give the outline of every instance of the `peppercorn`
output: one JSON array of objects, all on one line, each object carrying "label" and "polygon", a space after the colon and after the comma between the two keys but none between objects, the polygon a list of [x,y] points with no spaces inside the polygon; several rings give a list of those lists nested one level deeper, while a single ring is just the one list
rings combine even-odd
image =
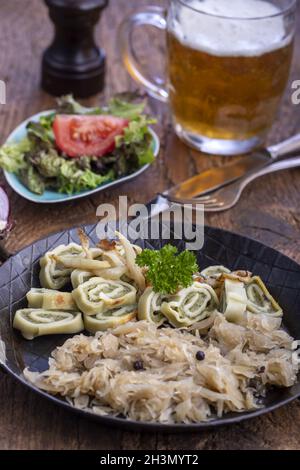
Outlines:
[{"label": "peppercorn", "polygon": [[205,353],[202,351],[197,351],[196,355],[196,359],[199,361],[203,361],[205,358]]},{"label": "peppercorn", "polygon": [[133,363],[133,368],[138,371],[139,370],[143,370],[144,368],[143,362],[142,360],[138,360]]},{"label": "peppercorn", "polygon": [[261,366],[258,371],[258,373],[264,373],[266,369],[266,367],[265,366]]}]

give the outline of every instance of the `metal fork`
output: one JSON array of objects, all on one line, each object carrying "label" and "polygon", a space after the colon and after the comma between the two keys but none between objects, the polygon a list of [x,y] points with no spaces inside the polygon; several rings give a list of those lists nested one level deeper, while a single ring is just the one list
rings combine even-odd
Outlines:
[{"label": "metal fork", "polygon": [[243,191],[250,182],[261,176],[278,171],[298,167],[300,166],[300,157],[289,158],[289,159],[277,162],[270,165],[259,170],[253,171],[249,173],[244,177],[228,185],[205,196],[192,199],[186,199],[181,201],[181,203],[203,204],[206,212],[213,212],[224,211],[229,209],[236,205],[240,198]]}]

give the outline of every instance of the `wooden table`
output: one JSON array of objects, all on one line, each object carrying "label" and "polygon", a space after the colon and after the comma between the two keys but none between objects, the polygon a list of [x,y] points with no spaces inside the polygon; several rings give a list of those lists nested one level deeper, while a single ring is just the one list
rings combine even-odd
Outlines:
[{"label": "wooden table", "polygon": [[[125,432],[115,429],[106,428],[60,409],[29,391],[0,371],[0,449],[7,449],[232,449],[300,449],[300,402],[298,401],[265,416],[237,425],[200,433],[181,435],[168,435]],[[225,164],[225,158],[205,156],[189,149],[174,136],[171,128],[167,107],[151,101],[152,113],[158,113],[159,119],[157,129],[161,138],[162,148],[159,159],[149,170],[134,182],[83,200],[56,206],[39,206],[28,202],[9,190],[16,225],[7,245],[10,250],[17,250],[49,233],[80,224],[96,222],[96,208],[101,202],[117,202],[119,194],[127,194],[131,202],[145,202],[153,198],[154,194],[204,169]],[[0,78],[7,83],[7,105],[0,105],[0,143],[4,141],[11,130],[25,118],[39,111],[53,106],[53,99],[39,88],[41,53],[50,41],[52,32],[46,9],[40,0],[11,0],[0,3]],[[247,189],[238,205],[230,211],[213,215],[206,215],[206,224],[225,228],[258,239],[292,257],[300,262],[300,242],[299,238],[300,220],[300,169],[262,177]],[[107,86],[103,94],[88,101],[87,104],[102,102],[114,92],[136,88],[126,73],[118,56],[115,41],[115,32],[122,17],[134,7],[151,4],[148,0],[111,0],[97,31],[97,38],[106,51],[108,59]],[[289,86],[280,115],[269,138],[270,142],[276,142],[300,131],[300,106],[291,105],[291,87]],[[163,37],[150,31],[152,41],[142,37],[138,49],[147,58],[159,57],[159,51],[155,54],[151,46],[161,48]],[[300,79],[300,15],[299,11],[295,54],[291,80]]]}]

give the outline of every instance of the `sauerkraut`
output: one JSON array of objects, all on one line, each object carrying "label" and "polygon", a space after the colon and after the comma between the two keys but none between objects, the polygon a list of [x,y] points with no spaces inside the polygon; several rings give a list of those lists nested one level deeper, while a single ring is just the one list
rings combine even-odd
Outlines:
[{"label": "sauerkraut", "polygon": [[89,410],[102,415],[110,414],[144,422],[177,423],[195,423],[221,416],[229,411],[240,412],[261,407],[261,397],[265,396],[269,385],[288,387],[297,381],[298,364],[292,360],[293,348],[293,338],[280,328],[280,318],[248,314],[243,326],[228,322],[223,314],[216,313],[211,326],[203,337],[197,330],[192,332],[166,327],[159,327],[147,321],[130,322],[105,332],[98,331],[94,336],[78,335],[71,338],[53,351],[48,370],[41,373],[24,370],[25,378],[37,387],[50,393],[62,395],[76,407]]}]

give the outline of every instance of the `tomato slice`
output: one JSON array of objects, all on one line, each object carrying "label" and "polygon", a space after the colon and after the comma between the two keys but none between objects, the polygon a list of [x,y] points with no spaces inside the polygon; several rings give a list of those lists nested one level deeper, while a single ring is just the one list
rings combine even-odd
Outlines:
[{"label": "tomato slice", "polygon": [[121,118],[109,115],[95,115],[91,116],[79,115],[56,115],[53,125],[53,130],[57,147],[71,157],[90,156],[102,156],[112,151],[115,147],[115,137],[123,134],[124,128],[128,126],[129,121]]}]

